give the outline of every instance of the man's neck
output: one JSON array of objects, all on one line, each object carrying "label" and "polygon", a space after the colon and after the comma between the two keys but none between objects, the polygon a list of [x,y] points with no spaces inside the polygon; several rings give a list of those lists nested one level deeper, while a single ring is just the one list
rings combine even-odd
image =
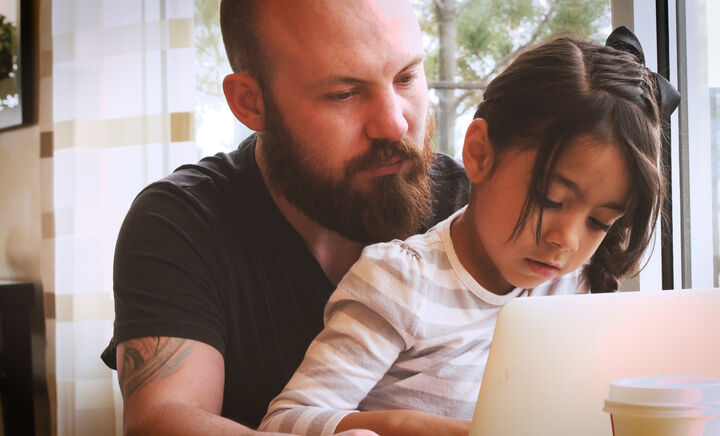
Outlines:
[{"label": "man's neck", "polygon": [[300,235],[332,283],[336,285],[353,264],[360,256],[363,248],[362,244],[343,237],[337,233],[324,227],[312,219],[286,200],[284,196],[277,192],[268,181],[260,149],[261,145],[259,137],[254,154],[264,181],[273,200],[282,214],[291,225]]}]

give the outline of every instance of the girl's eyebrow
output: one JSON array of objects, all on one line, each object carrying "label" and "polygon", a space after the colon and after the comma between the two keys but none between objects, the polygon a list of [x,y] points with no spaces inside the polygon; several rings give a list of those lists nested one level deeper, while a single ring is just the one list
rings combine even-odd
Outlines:
[{"label": "girl's eyebrow", "polygon": [[[557,173],[553,173],[553,180],[558,182],[563,185],[569,189],[581,200],[585,198],[585,194],[578,184],[570,179]],[[621,213],[625,213],[626,206],[622,204],[614,202],[608,202],[596,207],[608,208],[616,211]]]}]

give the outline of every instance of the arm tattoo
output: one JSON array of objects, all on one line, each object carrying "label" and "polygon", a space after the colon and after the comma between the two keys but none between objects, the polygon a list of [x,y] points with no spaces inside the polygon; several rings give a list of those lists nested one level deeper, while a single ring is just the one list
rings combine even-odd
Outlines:
[{"label": "arm tattoo", "polygon": [[170,375],[185,361],[195,344],[193,341],[178,338],[164,337],[156,337],[137,340],[132,340],[125,343],[121,370],[118,374],[121,390],[126,398],[134,392],[139,390],[156,378]]}]

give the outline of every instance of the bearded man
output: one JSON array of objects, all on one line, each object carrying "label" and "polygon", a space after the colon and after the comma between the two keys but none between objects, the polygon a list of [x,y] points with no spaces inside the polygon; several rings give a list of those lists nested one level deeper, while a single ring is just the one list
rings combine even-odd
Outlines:
[{"label": "bearded man", "polygon": [[431,153],[432,140],[420,29],[408,2],[396,0],[223,0],[220,17],[224,43],[234,72],[222,84],[230,108],[239,120],[256,132],[232,152],[203,159],[197,165],[187,165],[144,189],[136,198],[124,222],[117,242],[114,271],[116,314],[114,337],[102,357],[110,367],[116,368],[125,404],[124,423],[126,434],[253,434],[271,399],[280,392],[301,361],[307,346],[321,329],[323,308],[335,285],[369,243],[407,237],[442,220],[467,202],[468,183],[462,168],[452,157]]}]

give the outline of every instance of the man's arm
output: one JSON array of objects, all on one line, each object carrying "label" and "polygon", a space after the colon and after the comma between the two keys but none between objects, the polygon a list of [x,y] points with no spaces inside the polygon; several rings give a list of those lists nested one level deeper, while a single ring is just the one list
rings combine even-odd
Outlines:
[{"label": "man's arm", "polygon": [[252,435],[257,433],[235,422],[220,416],[222,406],[224,378],[224,364],[222,355],[214,348],[204,343],[186,339],[167,337],[148,337],[121,342],[117,348],[117,365],[119,382],[124,401],[123,427],[126,435],[222,435]]},{"label": "man's arm", "polygon": [[[280,436],[280,433],[259,433],[229,419],[220,416],[222,406],[224,377],[224,364],[222,356],[215,348],[201,342],[173,337],[148,337],[121,342],[117,348],[117,365],[119,382],[124,401],[123,427],[125,435],[164,435],[185,436],[195,435]],[[370,431],[358,430],[345,433],[341,436],[378,436]]]},{"label": "man's arm", "polygon": [[117,348],[117,365],[119,382],[124,401],[123,427],[126,435],[142,434],[171,435],[228,434],[242,435],[252,433],[237,423],[221,417],[224,377],[224,367],[222,355],[211,346],[192,340],[168,337],[146,337],[120,343]]}]

